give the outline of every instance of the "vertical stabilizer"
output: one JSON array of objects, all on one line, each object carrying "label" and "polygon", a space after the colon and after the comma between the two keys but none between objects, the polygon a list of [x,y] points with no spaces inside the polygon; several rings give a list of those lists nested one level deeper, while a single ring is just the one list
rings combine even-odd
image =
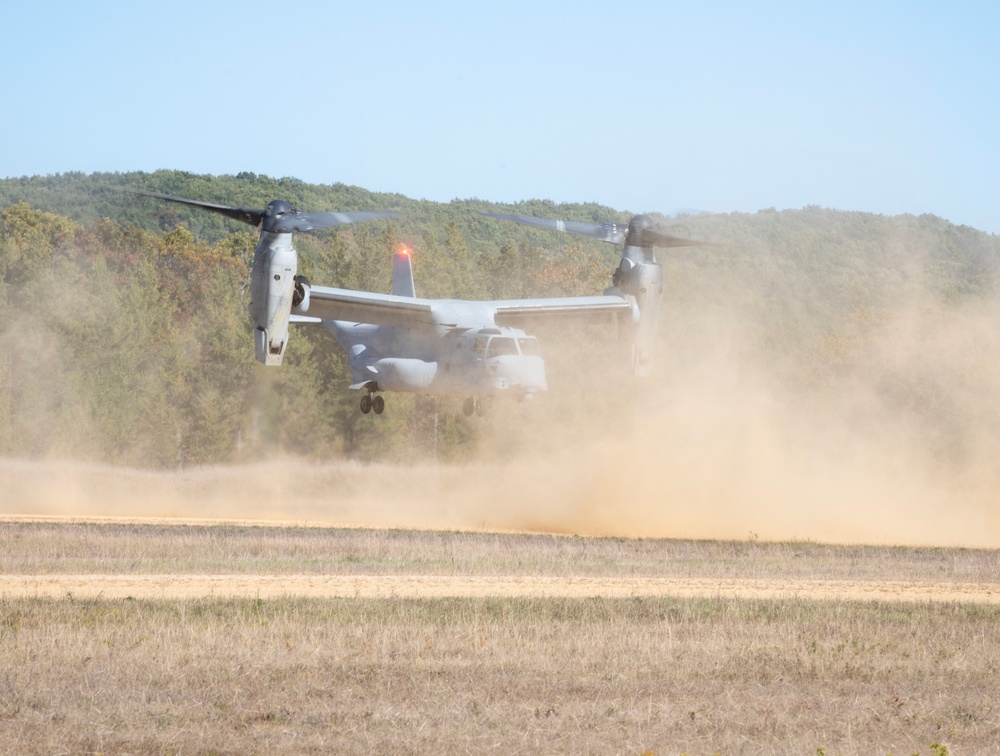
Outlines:
[{"label": "vertical stabilizer", "polygon": [[415,298],[415,289],[412,271],[410,250],[406,246],[401,246],[394,255],[391,295]]}]

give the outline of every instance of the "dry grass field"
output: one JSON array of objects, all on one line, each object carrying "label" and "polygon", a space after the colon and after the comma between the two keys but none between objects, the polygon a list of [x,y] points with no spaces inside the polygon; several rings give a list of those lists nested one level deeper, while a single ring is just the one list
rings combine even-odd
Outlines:
[{"label": "dry grass field", "polygon": [[92,521],[7,517],[0,524],[0,751],[7,753],[602,753],[933,754],[1000,753],[1000,552],[979,549],[825,545],[813,542],[705,541],[263,525]]}]

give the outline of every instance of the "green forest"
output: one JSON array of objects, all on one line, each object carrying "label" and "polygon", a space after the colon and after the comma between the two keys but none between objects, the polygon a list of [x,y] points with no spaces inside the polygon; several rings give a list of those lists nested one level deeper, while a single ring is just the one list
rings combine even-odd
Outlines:
[{"label": "green forest", "polygon": [[399,209],[403,218],[296,236],[301,271],[316,284],[388,292],[392,252],[401,241],[412,246],[417,294],[425,297],[502,298],[600,293],[608,285],[620,251],[611,245],[483,218],[479,211],[529,214],[562,219],[626,223],[631,213],[591,204],[558,204],[536,199],[505,206],[474,199],[437,203],[343,185],[316,185],[246,173],[222,177],[161,170],[153,173],[75,174],[0,180],[0,455],[68,459],[154,469],[250,461],[277,454],[320,460],[351,459],[409,462],[432,458],[462,461],[531,451],[530,429],[585,418],[596,427],[614,425],[639,403],[688,386],[693,371],[719,365],[789,401],[834,401],[861,381],[882,412],[898,413],[940,455],[960,459],[982,433],[1000,430],[996,338],[1000,330],[1000,238],[929,215],[892,217],[819,208],[661,217],[674,234],[717,241],[718,247],[661,251],[665,274],[664,315],[653,375],[639,386],[619,369],[612,326],[540,331],[550,387],[523,418],[521,410],[465,419],[458,398],[390,395],[384,416],[361,416],[342,353],[324,328],[294,325],[285,366],[268,369],[254,362],[248,305],[249,265],[257,238],[253,229],[222,217],[122,191],[138,189],[257,209],[278,197],[305,211]]}]

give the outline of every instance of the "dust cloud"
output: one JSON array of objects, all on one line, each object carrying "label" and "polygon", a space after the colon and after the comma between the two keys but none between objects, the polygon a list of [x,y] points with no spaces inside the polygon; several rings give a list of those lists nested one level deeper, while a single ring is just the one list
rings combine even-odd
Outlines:
[{"label": "dust cloud", "polygon": [[580,440],[561,456],[536,465],[536,477],[547,481],[529,507],[525,524],[533,529],[624,536],[780,540],[797,539],[839,543],[953,545],[1000,548],[1000,309],[995,302],[980,302],[963,308],[897,307],[876,316],[859,313],[845,335],[824,334],[792,357],[754,346],[754,328],[732,321],[723,325],[695,352],[686,347],[686,361],[663,371],[656,386],[638,395],[618,424],[572,434]]},{"label": "dust cloud", "polygon": [[663,353],[661,370],[639,391],[589,395],[604,410],[594,413],[585,401],[572,413],[561,407],[522,422],[520,448],[484,452],[480,461],[467,464],[396,465],[349,462],[314,464],[289,458],[241,466],[162,472],[40,461],[0,461],[4,514],[229,520],[403,528],[553,532],[578,535],[781,540],[1000,548],[1000,307],[983,304],[950,310],[901,308],[853,333],[830,356],[827,336],[799,360],[779,366],[747,356],[754,336],[730,322],[694,355],[688,347],[683,365]]},{"label": "dust cloud", "polygon": [[977,295],[952,304],[909,286],[907,296],[824,317],[774,318],[761,309],[766,286],[755,289],[733,274],[728,291],[713,270],[712,288],[681,281],[693,294],[684,300],[666,299],[655,373],[640,383],[597,365],[587,345],[545,342],[551,389],[528,418],[513,420],[504,411],[488,421],[487,439],[465,464],[432,463],[401,465],[339,461],[318,464],[295,459],[275,459],[254,464],[160,472],[46,460],[0,460],[0,515],[231,520],[403,528],[550,532],[591,536],[747,539],[1000,548],[1000,296]]}]

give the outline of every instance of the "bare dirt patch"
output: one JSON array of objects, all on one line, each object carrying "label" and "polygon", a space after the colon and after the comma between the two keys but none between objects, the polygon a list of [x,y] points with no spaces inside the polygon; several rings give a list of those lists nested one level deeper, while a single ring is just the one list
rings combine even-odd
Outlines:
[{"label": "bare dirt patch", "polygon": [[596,538],[517,532],[343,528],[291,518],[284,521],[134,516],[6,516],[0,526],[0,741],[20,752],[455,752],[812,753],[923,753],[945,742],[950,752],[995,753],[998,740],[997,676],[1000,623],[1000,553],[985,549],[841,545],[795,542]]},{"label": "bare dirt patch", "polygon": [[331,576],[325,575],[84,575],[0,575],[0,596],[22,598],[126,598],[168,600],[211,598],[372,598],[515,597],[530,598],[645,597],[778,599],[802,599],[836,601],[943,602],[1000,604],[1000,586],[988,584],[940,582],[716,579],[561,577],[529,576],[507,577],[432,575]]},{"label": "bare dirt patch", "polygon": [[83,598],[179,600],[209,598],[515,598],[654,597],[780,600],[1000,603],[1000,554],[987,550],[844,546],[816,544],[593,538],[538,534],[344,528],[293,522],[118,517],[86,518],[0,516],[0,596],[16,598]]}]

